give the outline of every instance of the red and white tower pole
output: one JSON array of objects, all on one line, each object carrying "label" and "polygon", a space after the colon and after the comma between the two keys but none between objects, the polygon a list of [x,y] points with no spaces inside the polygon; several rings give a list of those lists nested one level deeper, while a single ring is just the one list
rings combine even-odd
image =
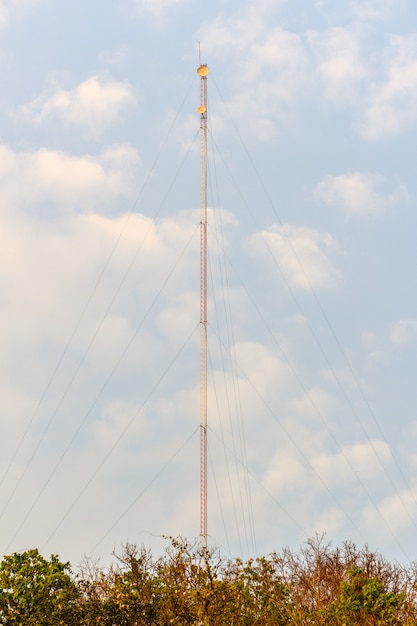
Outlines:
[{"label": "red and white tower pole", "polygon": [[200,116],[200,545],[201,561],[204,566],[207,552],[207,83],[208,69],[207,65],[200,65],[196,71],[200,79],[200,105],[198,109]]}]

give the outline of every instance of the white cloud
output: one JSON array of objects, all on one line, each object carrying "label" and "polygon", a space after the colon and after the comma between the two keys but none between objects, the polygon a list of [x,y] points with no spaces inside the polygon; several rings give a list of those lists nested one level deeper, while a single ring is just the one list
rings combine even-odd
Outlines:
[{"label": "white cloud", "polygon": [[102,82],[94,75],[81,83],[73,90],[65,90],[59,87],[54,88],[53,92],[43,95],[20,107],[18,114],[21,118],[34,123],[41,123],[50,118],[58,119],[68,125],[82,127],[92,134],[97,134],[120,119],[121,113],[126,106],[134,104],[136,100],[131,86],[127,83],[115,82]]},{"label": "white cloud", "polygon": [[[124,430],[128,429],[130,424],[135,420],[135,435],[142,437],[150,437],[155,429],[155,426],[143,411],[137,420],[138,407],[136,405],[121,401],[114,400],[109,402],[104,408],[101,418],[93,425],[94,445],[105,450],[112,446]],[[131,457],[126,457],[126,463],[133,461]]]},{"label": "white cloud", "polygon": [[390,19],[394,10],[399,11],[403,4],[402,0],[354,0],[351,4],[352,11],[354,18],[363,21],[367,20],[374,21],[386,20]]},{"label": "white cloud", "polygon": [[360,129],[364,137],[371,140],[375,140],[382,137],[400,133],[415,127],[417,122],[417,34],[399,36],[391,35],[389,48],[386,54],[388,58],[385,70],[386,76],[385,80],[373,83],[370,89],[363,120]]},{"label": "white cloud", "polygon": [[315,5],[324,20],[328,23],[354,23],[354,25],[360,27],[372,25],[376,22],[384,21],[390,19],[393,15],[398,17],[401,13],[405,3],[408,0],[346,0],[336,3],[332,0],[315,0]]},{"label": "white cloud", "polygon": [[240,57],[257,42],[265,31],[264,16],[262,12],[255,9],[250,9],[230,16],[220,15],[216,17],[210,23],[205,24],[201,32],[201,47],[205,55],[218,57],[225,53]]},{"label": "white cloud", "polygon": [[413,344],[417,339],[417,320],[411,319],[406,320],[399,320],[392,328],[390,334],[390,338],[391,342],[399,346]]},{"label": "white cloud", "polygon": [[295,450],[287,450],[278,450],[270,462],[268,468],[263,477],[263,483],[266,489],[275,495],[298,488],[304,488],[310,481],[310,470],[308,466],[300,457]]},{"label": "white cloud", "polygon": [[[337,508],[330,504],[330,500],[321,500],[323,504],[316,513],[314,523],[318,530],[338,528],[345,520],[352,494],[351,489],[361,488],[373,481],[378,481],[391,464],[392,456],[389,444],[380,440],[371,440],[340,446],[339,450],[328,449],[328,438],[323,436],[323,431],[317,428],[317,423],[309,423],[307,419],[303,425],[298,416],[292,416],[294,434],[291,444],[282,445],[283,441],[287,442],[288,436],[268,434],[277,445],[275,454],[269,452],[267,456],[267,465],[263,475],[263,483],[266,489],[274,495],[281,494],[286,497],[295,490],[305,499],[305,507],[304,515],[311,514],[314,501],[323,498],[323,487],[331,499],[338,502]],[[345,488],[345,493],[340,493],[340,488]],[[333,492],[335,497],[330,496]]]},{"label": "white cloud", "polygon": [[399,188],[395,191],[384,195],[377,190],[385,183],[385,178],[381,175],[377,173],[368,173],[354,172],[335,176],[331,175],[328,176],[316,186],[315,193],[325,204],[342,208],[353,214],[363,215],[370,214],[388,209],[406,199],[407,195],[404,188]]},{"label": "white cloud", "polygon": [[325,531],[328,536],[332,536],[343,527],[346,522],[346,513],[339,508],[333,507],[329,507],[324,510],[317,518],[315,521],[315,526],[317,534],[320,535],[323,533],[323,528]]},{"label": "white cloud", "polygon": [[313,31],[307,34],[307,38],[317,59],[318,71],[321,75],[324,83],[325,94],[332,99],[341,100],[344,104],[348,101],[353,101],[356,96],[357,84],[367,76],[367,70],[363,62],[360,42],[357,34],[344,27],[336,27],[327,31],[321,32]]},{"label": "white cloud", "polygon": [[0,147],[0,194],[5,208],[9,205],[17,205],[28,208],[40,202],[46,213],[51,202],[58,203],[58,207],[54,207],[54,212],[69,208],[84,211],[106,207],[115,197],[130,194],[134,185],[133,175],[138,165],[139,156],[136,150],[126,144],[108,147],[100,156],[74,156],[58,151],[43,149],[33,152],[15,152],[3,143]]},{"label": "white cloud", "polygon": [[415,525],[414,521],[417,513],[417,499],[415,491],[413,488],[407,490],[397,491],[393,494],[382,499],[377,506],[366,506],[364,513],[364,518],[370,529],[374,533],[378,536],[386,533],[387,528],[393,533],[406,529]]},{"label": "white cloud", "polygon": [[199,302],[196,301],[195,292],[190,291],[181,294],[175,297],[171,303],[159,314],[156,320],[160,332],[170,339],[183,335],[190,329],[199,317]]},{"label": "white cloud", "polygon": [[165,12],[173,8],[180,6],[188,0],[136,0],[135,5],[139,11],[144,11],[149,13],[158,18],[161,18]]},{"label": "white cloud", "polygon": [[[191,296],[194,275],[198,275],[198,235],[190,252],[195,263],[186,254],[167,288],[161,286],[198,225],[198,212],[190,212],[155,221],[143,215],[131,214],[127,228],[123,228],[127,216],[109,217],[94,213],[61,215],[39,222],[35,214],[23,215],[16,210],[0,214],[0,282],[1,286],[0,331],[3,358],[1,370],[0,413],[13,420],[13,427],[2,440],[2,458],[7,457],[5,450],[13,450],[26,422],[32,414],[102,269],[122,231],[121,240],[77,330],[57,377],[42,404],[37,427],[47,422],[79,364],[82,369],[65,398],[55,424],[47,434],[42,450],[30,467],[8,511],[9,539],[15,531],[61,453],[94,400],[95,395],[133,336],[135,330],[153,298],[161,291],[159,302],[129,353],[124,355],[113,381],[106,385],[106,390],[46,491],[45,499],[55,499],[47,530],[40,521],[45,512],[42,505],[36,508],[14,544],[14,549],[30,539],[42,545],[93,472],[132,420],[133,424],[96,479],[54,539],[63,542],[59,551],[68,550],[75,538],[63,539],[81,510],[94,518],[112,501],[113,521],[154,477],[194,429],[194,418],[198,413],[198,366],[198,349],[193,350],[191,367],[186,377],[182,367],[170,371],[169,389],[159,389],[143,412],[138,409],[192,330],[198,327],[198,290]],[[181,484],[187,499],[197,508],[198,498],[177,475],[183,473],[194,489],[193,473],[195,453],[191,459],[172,464],[160,484],[153,484],[152,499],[164,503],[160,514],[151,507],[143,522],[153,532],[194,533],[194,515],[178,521],[165,492],[174,483]],[[258,385],[273,384],[272,377],[279,371],[266,348],[242,345],[239,352],[253,371]],[[103,532],[103,526],[95,535],[89,529],[75,550],[90,550]],[[28,457],[22,454],[22,465],[9,473],[3,492],[10,493]],[[109,302],[123,281],[123,288],[97,335],[96,331]],[[185,316],[174,328],[161,332],[161,322],[169,323],[174,315]],[[139,247],[142,252],[125,281],[125,273]],[[38,440],[34,435],[23,449],[30,454]],[[120,540],[126,539],[126,524],[121,524],[117,532]],[[86,357],[80,360],[93,336],[94,341]],[[137,537],[138,529],[133,524],[130,537]],[[182,500],[177,513],[185,515]],[[40,468],[40,455],[47,467]],[[112,533],[111,544],[118,541]]]},{"label": "white cloud", "polygon": [[376,440],[374,441],[362,442],[351,445],[343,446],[340,452],[333,454],[323,453],[312,457],[311,463],[318,475],[323,479],[327,486],[344,485],[360,480],[367,481],[377,477],[383,472],[383,468],[389,464],[392,458],[390,448],[386,442]]},{"label": "white cloud", "polygon": [[[73,83],[62,82],[25,107],[26,118],[40,127],[33,129],[16,118],[4,134],[19,150],[0,145],[0,336],[2,348],[0,402],[3,430],[0,459],[3,471],[84,309],[89,304],[26,441],[3,486],[2,496],[10,494],[57,403],[63,400],[56,418],[2,522],[4,549],[114,366],[119,365],[62,464],[10,549],[43,543],[127,426],[128,431],[46,549],[77,559],[112,529],[98,552],[107,555],[122,539],[153,544],[155,538],[140,531],[180,533],[193,537],[198,533],[198,339],[198,214],[178,214],[169,202],[159,220],[149,218],[167,175],[152,178],[138,210],[128,218],[140,156],[130,146],[87,148],[76,155],[65,152],[57,132],[52,139],[55,150],[26,148],[62,126],[81,135],[99,133],[126,113],[134,100],[135,64],[124,63],[128,84],[94,78],[76,85],[91,74],[84,68],[119,62],[112,41],[122,41],[123,17],[115,3],[103,3],[103,28],[110,25],[114,32],[95,39],[85,52],[81,79],[78,55],[67,73],[78,76]],[[338,542],[355,535],[355,522],[362,526],[368,476],[376,502],[389,492],[370,447],[357,441],[358,425],[352,422],[351,405],[365,407],[340,365],[338,349],[325,327],[313,298],[301,296],[304,318],[293,320],[294,305],[274,272],[280,266],[293,290],[334,285],[340,276],[337,240],[321,229],[298,203],[297,226],[272,226],[250,239],[254,251],[263,257],[252,267],[241,238],[245,223],[228,239],[228,253],[250,291],[246,292],[228,268],[229,289],[210,288],[209,345],[210,360],[209,389],[210,452],[222,506],[217,506],[214,479],[210,489],[210,535],[218,545],[225,545],[220,512],[225,514],[232,552],[240,552],[232,516],[243,529],[239,488],[250,480],[258,550],[268,552],[281,543],[299,545],[285,511],[305,527],[300,542],[315,530],[341,533],[331,539]],[[351,162],[362,145],[349,134],[346,110],[341,115],[336,98],[345,98],[355,116],[364,105],[366,89],[384,86],[393,54],[383,50],[387,29],[378,32],[378,25],[352,25],[349,0],[329,10],[347,19],[325,21],[315,12],[316,2],[300,14],[294,2],[280,15],[279,0],[232,2],[204,4],[208,30],[201,33],[203,59],[211,65],[210,102],[216,103],[218,84],[240,129],[266,138],[288,121],[280,141],[259,155],[261,171],[269,171],[277,159],[284,159],[282,170],[291,169],[294,149],[308,158],[314,136],[327,136],[335,151]],[[317,185],[320,199],[355,214],[385,210],[403,199],[397,184],[373,174],[325,168],[330,152],[317,152],[317,168],[334,175]],[[196,40],[187,46],[187,19],[178,21],[191,2],[135,2],[142,12],[136,34],[122,53],[137,60],[152,43],[156,65],[167,64],[167,52],[151,18],[174,18],[183,47],[196,57]],[[359,344],[363,329],[360,318],[346,315],[345,301],[355,303],[361,293],[342,294],[346,286],[340,280],[340,298],[329,298],[335,325],[344,328],[362,388],[370,390],[370,404],[388,415],[383,386],[388,368],[370,369]],[[221,317],[228,296],[233,314],[231,347],[217,344],[215,311]],[[56,55],[50,55],[46,37],[38,70],[46,76],[58,58],[71,59],[57,40]],[[19,88],[34,84],[23,75],[30,66],[8,38],[1,57],[23,62]],[[415,320],[403,320],[392,330],[392,340],[405,343],[415,338]],[[361,160],[374,159],[375,170],[386,171],[376,160],[389,154],[369,145]],[[323,357],[310,334],[312,329],[333,366],[329,374],[323,373]],[[159,299],[119,363],[120,358],[156,295]],[[383,253],[383,219],[375,233],[375,254]],[[174,207],[192,178],[186,174],[174,193]],[[164,466],[195,430],[194,439],[164,470]],[[214,134],[227,116],[215,105]],[[144,408],[138,411],[167,367],[169,371]],[[182,142],[197,132],[195,112],[190,131],[180,132]],[[404,402],[402,433],[414,409]],[[381,301],[375,301],[383,324],[385,294],[380,289]],[[45,29],[61,14],[45,11]],[[410,147],[406,143],[398,153],[398,171]],[[390,452],[382,446],[379,453],[392,471]],[[250,477],[240,478],[245,449]],[[149,490],[130,511],[127,506],[151,483]],[[291,176],[282,187],[283,202],[294,182]],[[161,78],[150,74],[146,90],[151,91]],[[87,25],[72,12],[74,31]],[[177,267],[176,261],[195,232],[196,236]],[[229,159],[240,158],[223,137]],[[353,475],[345,457],[358,466],[359,480]],[[162,165],[172,169],[172,141],[170,151]],[[78,366],[80,371],[64,399],[63,395]],[[318,24],[349,24],[347,28],[322,28]],[[324,479],[320,481],[310,465],[313,458]],[[148,124],[160,111],[145,109]],[[283,498],[270,499],[260,484]],[[85,519],[85,534],[72,532]],[[305,27],[320,29],[306,39]],[[298,191],[306,188],[300,168]],[[379,347],[369,339],[367,354]],[[239,203],[232,190],[226,202]],[[371,8],[378,3],[364,1],[362,10]],[[115,528],[111,525],[127,510],[127,514]],[[225,437],[218,440],[221,419]],[[373,542],[373,533],[358,539]],[[335,383],[336,372],[346,396]],[[5,101],[17,101],[11,90]],[[191,336],[177,360],[180,346]],[[272,290],[263,289],[269,276]],[[246,439],[239,439],[242,422]],[[115,295],[109,314],[102,318]]]},{"label": "white cloud", "polygon": [[0,28],[7,26],[12,16],[19,11],[25,10],[33,5],[39,4],[45,0],[0,0]]},{"label": "white cloud", "polygon": [[399,12],[403,6],[389,0],[377,0],[368,2],[353,2],[351,8],[355,20],[350,27],[335,27],[321,31],[307,31],[306,38],[316,59],[316,70],[321,78],[325,96],[340,103],[349,105],[355,113],[354,127],[365,139],[372,140],[401,133],[416,126],[417,118],[417,37],[415,33],[404,35],[390,35],[388,44],[385,48],[369,39],[369,31],[364,30],[364,25],[368,21],[389,19],[393,10]]},{"label": "white cloud", "polygon": [[238,343],[234,349],[234,356],[245,374],[249,376],[250,382],[256,389],[259,394],[264,398],[268,397],[268,391],[277,393],[281,387],[284,389],[288,383],[289,371],[288,365],[278,359],[274,351],[267,348],[259,342],[249,341]]},{"label": "white cloud", "polygon": [[273,225],[269,229],[253,234],[250,240],[250,246],[260,255],[274,261],[275,266],[284,277],[289,286],[294,289],[303,289],[329,287],[341,276],[330,260],[331,255],[339,251],[338,242],[328,233],[322,233],[311,228],[288,225]]},{"label": "white cloud", "polygon": [[318,387],[308,389],[306,393],[292,402],[291,406],[302,420],[308,422],[309,424],[321,422],[321,423],[330,421],[330,417],[336,413],[338,408],[334,397],[329,394],[325,389]]},{"label": "white cloud", "polygon": [[4,27],[7,23],[7,18],[8,16],[4,0],[0,4],[0,27]]},{"label": "white cloud", "polygon": [[269,139],[277,124],[290,119],[293,111],[292,107],[298,98],[305,96],[309,82],[308,63],[305,47],[299,35],[279,27],[270,25],[268,6],[256,6],[229,17],[219,16],[210,23],[205,25],[200,34],[204,56],[213,59],[229,59],[230,68],[238,67],[229,77],[233,92],[227,103],[228,110],[233,117],[244,118],[246,126],[261,139]]},{"label": "white cloud", "polygon": [[[13,211],[0,213],[0,281],[1,285],[0,332],[3,357],[1,369],[0,408],[2,419],[13,420],[14,429],[10,429],[10,439],[3,438],[3,446],[10,444],[13,449],[24,425],[32,414],[74,328],[76,332],[54,383],[42,405],[38,428],[52,414],[78,364],[83,367],[61,411],[70,418],[58,427],[70,432],[80,421],[93,400],[97,390],[131,341],[140,320],[160,289],[160,300],[156,312],[162,309],[170,291],[160,288],[195,229],[190,216],[188,221],[182,216],[156,222],[142,215],[132,214],[125,229],[127,215],[110,218],[93,213],[85,214],[53,215],[49,220],[39,221],[36,215],[22,215],[15,206]],[[158,339],[159,333],[152,317],[148,329],[141,334],[138,349],[126,353],[119,367],[123,374],[116,390],[107,385],[109,404],[103,400],[104,431],[120,432],[138,405],[138,398],[128,393],[125,381],[133,372],[143,381],[145,377],[157,377],[161,369],[161,359],[171,358],[185,337],[177,332],[175,348]],[[185,257],[178,277],[173,276],[171,289],[180,292],[190,264]],[[54,429],[46,437],[46,456],[53,456],[56,448],[50,449]],[[99,284],[96,280],[106,263],[110,262]],[[197,321],[190,320],[191,327],[183,330],[187,336]],[[130,265],[140,247],[141,253],[135,264]],[[88,353],[81,359],[93,338]],[[111,310],[102,318],[112,301]],[[86,303],[88,307],[80,318]],[[33,440],[27,445],[33,449]]]}]

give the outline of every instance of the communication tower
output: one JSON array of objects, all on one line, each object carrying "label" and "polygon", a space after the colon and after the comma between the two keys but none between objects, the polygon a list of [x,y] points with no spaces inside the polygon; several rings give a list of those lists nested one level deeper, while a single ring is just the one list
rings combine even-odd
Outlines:
[{"label": "communication tower", "polygon": [[198,111],[200,118],[200,546],[201,562],[204,567],[207,551],[207,78],[209,71],[207,65],[198,66],[197,73],[200,78],[200,104]]}]

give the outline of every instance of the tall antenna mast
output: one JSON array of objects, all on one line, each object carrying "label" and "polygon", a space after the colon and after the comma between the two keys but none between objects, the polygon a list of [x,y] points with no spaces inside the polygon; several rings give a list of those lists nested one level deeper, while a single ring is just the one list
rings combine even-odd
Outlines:
[{"label": "tall antenna mast", "polygon": [[200,116],[200,546],[201,564],[205,567],[207,551],[207,77],[209,72],[207,65],[200,65],[196,71],[200,79],[200,105],[198,109]]}]

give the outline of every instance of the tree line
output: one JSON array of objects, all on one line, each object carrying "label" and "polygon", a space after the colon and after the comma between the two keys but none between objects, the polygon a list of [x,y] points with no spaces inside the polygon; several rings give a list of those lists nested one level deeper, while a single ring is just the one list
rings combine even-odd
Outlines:
[{"label": "tree line", "polygon": [[0,624],[15,626],[94,626],[181,626],[185,625],[222,626],[353,626],[417,625],[417,563],[405,566],[390,562],[367,547],[357,548],[351,541],[335,548],[321,536],[310,540],[297,552],[287,548],[267,556],[247,560],[223,558],[217,550],[202,556],[198,547],[182,539],[170,538],[163,555],[156,558],[143,546],[124,544],[111,566],[105,569],[86,558],[74,569],[54,555],[47,559],[36,549],[4,556],[0,566]]}]

